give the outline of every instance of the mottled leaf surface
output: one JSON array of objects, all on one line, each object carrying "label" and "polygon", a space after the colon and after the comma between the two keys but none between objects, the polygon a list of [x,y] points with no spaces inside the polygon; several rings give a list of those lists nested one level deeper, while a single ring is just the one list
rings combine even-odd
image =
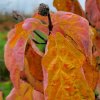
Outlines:
[{"label": "mottled leaf surface", "polygon": [[[25,70],[24,68],[25,75],[27,79],[27,80],[34,88],[35,89],[38,91],[39,91],[43,93],[43,77],[41,64],[40,66],[36,64],[40,64],[39,63],[35,63],[34,66],[32,65],[30,65],[30,61],[28,59],[26,55],[25,60]],[[36,70],[34,67],[37,67]],[[33,66],[33,69],[32,67]]]},{"label": "mottled leaf surface", "polygon": [[[29,18],[22,22],[16,25],[15,27],[8,36],[8,41],[5,47],[5,62],[10,73],[11,80],[14,86],[14,88],[8,97],[10,98],[10,96],[14,98],[13,100],[17,98],[18,100],[23,99],[24,95],[23,93],[25,93],[27,100],[31,100],[31,96],[33,100],[43,100],[41,99],[50,100],[55,100],[53,99],[60,100],[74,100],[72,99],[81,100],[94,100],[94,95],[93,91],[95,87],[97,81],[98,73],[96,69],[96,63],[91,60],[93,60],[92,49],[93,44],[92,43],[92,39],[93,39],[91,34],[89,24],[87,20],[75,14],[69,12],[65,12],[59,11],[55,13],[51,13],[51,19],[53,24],[53,28],[50,36],[49,37],[47,36],[49,32],[48,27],[48,22],[47,17],[43,17],[39,15],[38,14],[33,16],[33,18]],[[39,35],[41,35],[44,39],[48,39],[47,44],[36,44],[33,39],[34,39],[38,42],[46,42],[42,39],[41,39]],[[30,86],[29,91],[26,91],[27,86]],[[21,96],[23,96],[21,98],[19,92],[23,92]],[[38,35],[33,33],[35,32],[33,31],[37,31]],[[21,81],[21,83],[20,80],[24,80],[25,82]],[[21,89],[21,86],[25,88]],[[30,95],[33,94],[33,96]],[[95,37],[94,40],[95,42]]]},{"label": "mottled leaf surface", "polygon": [[86,6],[85,4],[86,11],[86,15],[88,20],[93,27],[94,27],[98,30],[100,30],[100,0],[86,0]]},{"label": "mottled leaf surface", "polygon": [[[93,64],[92,65],[87,61],[84,62],[83,66],[82,66],[84,71],[85,77],[90,87],[94,90],[95,90],[98,80],[99,76],[98,70],[96,64],[96,62],[93,58],[92,62]],[[93,62],[93,60],[94,60],[94,61]]]},{"label": "mottled leaf surface", "polygon": [[61,32],[65,37],[69,37],[73,42],[75,46],[76,44],[76,48],[83,52],[89,60],[90,58],[91,60],[91,53],[92,55],[91,48],[92,48],[91,44],[91,40],[89,32],[90,32],[89,29],[89,24],[87,20],[82,17],[79,16],[71,13],[69,12],[64,12],[60,11],[58,12],[52,16],[52,21],[54,22],[53,33],[57,32]]},{"label": "mottled leaf surface", "polygon": [[84,77],[83,71],[81,67],[85,59],[84,55],[78,50],[75,47],[67,37],[67,39],[60,33],[55,33],[55,35],[50,35],[48,43],[46,50],[46,52],[44,56],[42,61],[44,77],[44,90],[45,100],[59,100],[57,99],[64,100],[71,100],[75,99],[78,100],[82,100],[87,99],[94,100],[94,95],[92,90],[88,85]]},{"label": "mottled leaf surface", "polygon": [[20,79],[20,84],[21,84],[19,89],[18,90],[15,88],[11,89],[13,90],[11,91],[9,96],[7,96],[6,100],[33,100],[33,93],[32,95],[33,91],[33,87],[29,84],[21,80]]}]

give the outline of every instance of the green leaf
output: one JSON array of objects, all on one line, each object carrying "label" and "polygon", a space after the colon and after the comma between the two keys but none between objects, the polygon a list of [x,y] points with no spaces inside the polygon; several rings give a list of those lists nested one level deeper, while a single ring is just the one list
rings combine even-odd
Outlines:
[{"label": "green leaf", "polygon": [[[34,38],[39,44],[36,43],[36,45],[40,51],[45,52],[45,48],[47,39],[47,35],[42,32],[38,30],[35,30],[34,33]],[[43,44],[42,45],[42,43],[43,43]]]},{"label": "green leaf", "polygon": [[5,100],[6,96],[8,95],[12,88],[12,84],[9,80],[8,82],[0,82],[0,91],[4,92],[3,93],[4,100]]}]

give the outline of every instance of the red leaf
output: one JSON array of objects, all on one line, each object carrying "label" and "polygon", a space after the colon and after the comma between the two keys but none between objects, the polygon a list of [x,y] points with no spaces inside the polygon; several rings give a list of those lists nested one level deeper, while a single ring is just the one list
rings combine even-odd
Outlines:
[{"label": "red leaf", "polygon": [[93,26],[97,29],[100,30],[100,9],[99,11],[100,6],[99,3],[100,5],[100,0],[86,0],[86,8],[85,6],[86,10],[86,15],[88,20],[91,24]]}]

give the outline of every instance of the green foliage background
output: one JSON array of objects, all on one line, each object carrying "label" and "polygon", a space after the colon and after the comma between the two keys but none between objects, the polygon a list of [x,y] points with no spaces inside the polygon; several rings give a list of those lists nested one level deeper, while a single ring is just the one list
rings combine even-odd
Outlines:
[{"label": "green foliage background", "polygon": [[4,92],[3,93],[3,99],[5,100],[6,96],[8,95],[12,88],[12,85],[9,79],[9,73],[7,69],[6,68],[4,61],[4,48],[7,38],[7,32],[0,32],[0,91]]},{"label": "green foliage background", "polygon": [[6,32],[2,33],[0,31],[0,80],[7,80],[9,76],[9,74],[5,66],[4,59],[4,46],[6,42],[6,37],[7,33]]}]

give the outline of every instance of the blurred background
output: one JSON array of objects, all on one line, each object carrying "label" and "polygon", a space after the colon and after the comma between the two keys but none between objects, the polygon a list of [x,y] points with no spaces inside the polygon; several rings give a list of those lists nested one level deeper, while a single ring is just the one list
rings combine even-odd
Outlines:
[{"label": "blurred background", "polygon": [[[17,22],[13,17],[13,13],[11,12],[15,11],[22,15],[26,17],[31,17],[37,9],[40,3],[44,3],[49,5],[51,11],[55,12],[56,10],[55,6],[54,8],[53,5],[53,1],[55,0],[0,0],[0,91],[4,92],[3,93],[4,100],[5,98],[9,93],[12,87],[12,85],[9,79],[9,73],[6,68],[5,66],[4,59],[4,46],[7,40],[7,33],[10,32],[8,31],[12,29]],[[80,3],[84,11],[85,8],[84,5],[85,4],[85,0],[79,0]]]}]

